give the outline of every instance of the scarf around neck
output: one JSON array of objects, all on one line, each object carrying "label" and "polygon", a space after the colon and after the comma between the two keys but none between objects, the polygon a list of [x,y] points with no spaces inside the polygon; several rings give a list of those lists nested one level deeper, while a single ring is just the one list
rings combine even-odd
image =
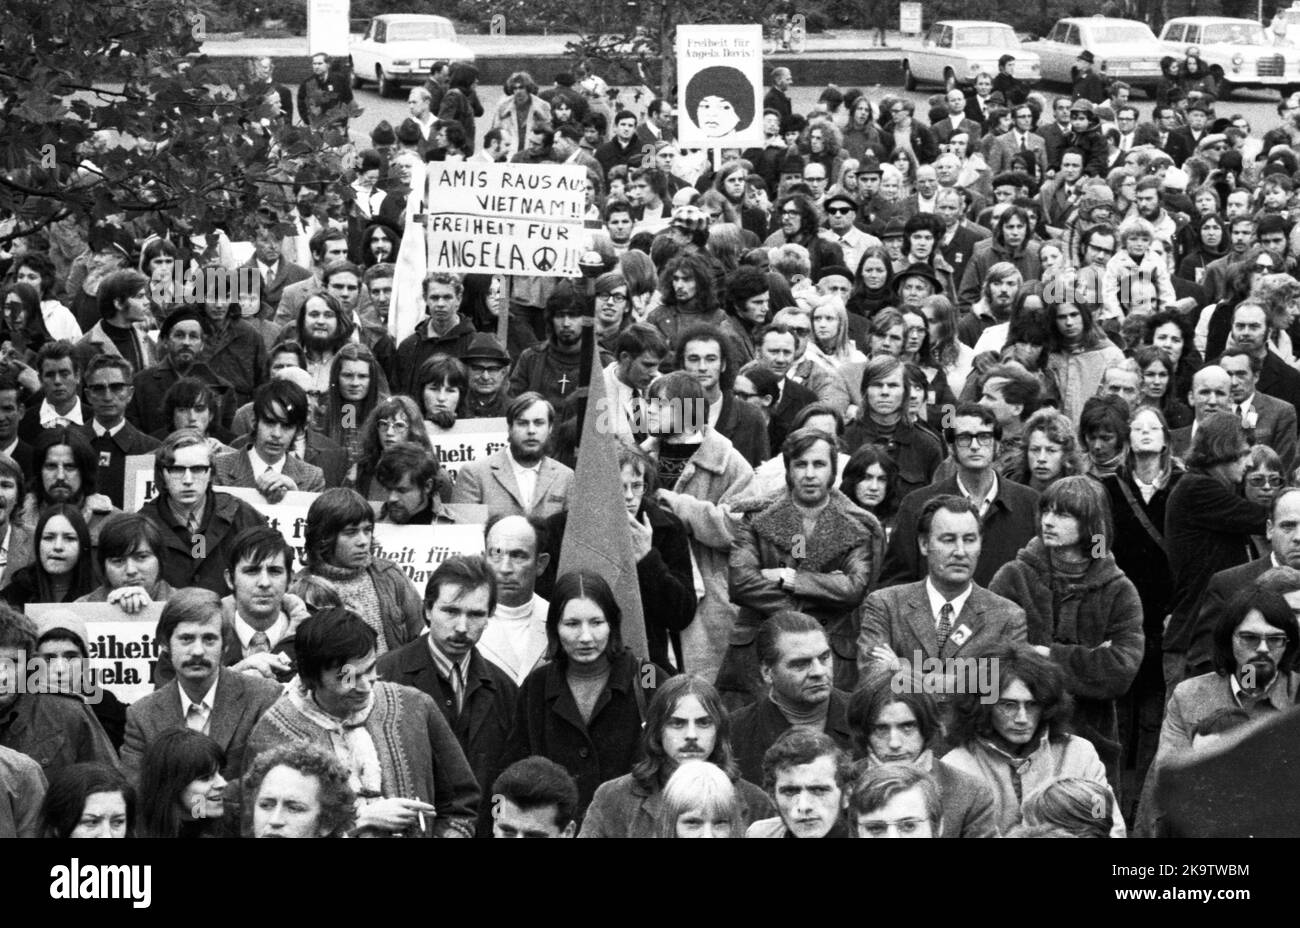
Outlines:
[{"label": "scarf around neck", "polygon": [[359,797],[376,797],[382,794],[382,782],[381,765],[373,737],[365,726],[374,706],[374,692],[370,694],[364,707],[341,720],[330,715],[320,708],[303,682],[299,679],[288,691],[290,703],[309,721],[327,733],[334,754],[349,772],[349,782]]}]

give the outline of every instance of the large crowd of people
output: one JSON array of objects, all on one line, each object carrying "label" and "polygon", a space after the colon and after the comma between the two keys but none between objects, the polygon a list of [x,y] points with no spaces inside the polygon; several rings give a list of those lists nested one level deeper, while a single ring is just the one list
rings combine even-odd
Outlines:
[{"label": "large crowd of people", "polygon": [[[348,199],[303,176],[288,214],[267,214],[244,260],[230,240],[149,235],[130,214],[57,225],[11,247],[0,300],[0,681],[0,837],[795,837],[1178,836],[1186,823],[1161,805],[1163,774],[1231,751],[1297,702],[1300,593],[1300,281],[1300,100],[1283,98],[1275,125],[1254,127],[1175,62],[1148,107],[1082,55],[1073,94],[1050,95],[1016,78],[1014,58],[919,107],[908,97],[827,86],[812,112],[795,111],[788,69],[772,71],[757,148],[702,153],[678,145],[671,101],[624,108],[595,75],[510,76],[499,106],[484,110],[473,65],[437,63],[399,126],[378,122],[352,157]],[[588,178],[589,273],[575,279],[429,272],[416,331],[397,341],[388,327],[399,245],[414,234],[412,167],[438,160],[581,164]],[[588,570],[558,571],[564,535],[593,500],[574,480],[586,403],[596,354],[645,621],[632,635],[608,578]],[[130,704],[86,683],[96,636],[76,611],[25,607],[93,602],[132,615],[160,603],[154,692]],[[376,523],[483,526],[485,554],[446,558],[419,589],[399,565],[372,552]],[[304,122],[357,127],[346,83],[322,56],[295,97]],[[507,447],[448,474],[437,449],[459,420],[503,418]],[[253,499],[276,505],[291,491],[313,492],[300,558]],[[142,506],[128,496],[128,456],[154,454],[153,494]],[[16,685],[33,661],[49,669],[41,692]],[[273,87],[290,119],[294,94]]]}]

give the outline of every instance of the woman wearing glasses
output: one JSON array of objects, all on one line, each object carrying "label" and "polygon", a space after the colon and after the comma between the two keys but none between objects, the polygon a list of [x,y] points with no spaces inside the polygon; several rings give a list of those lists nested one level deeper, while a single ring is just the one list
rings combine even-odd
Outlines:
[{"label": "woman wearing glasses", "polygon": [[1089,476],[1064,477],[1046,490],[1039,502],[1040,530],[1012,561],[998,570],[988,588],[1025,609],[1029,644],[1063,670],[1065,689],[1075,698],[1074,730],[1093,744],[1118,795],[1120,750],[1116,701],[1128,691],[1143,657],[1143,616],[1141,602],[1135,586],[1119,568],[1109,547],[1113,534],[1109,501],[1101,484]]},{"label": "woman wearing glasses", "polygon": [[373,478],[380,458],[389,447],[400,442],[414,442],[432,455],[432,447],[427,430],[424,426],[420,409],[415,400],[405,395],[394,395],[378,403],[361,428],[361,456],[357,463],[355,478],[347,484],[369,500],[382,501],[387,499],[389,493]]}]

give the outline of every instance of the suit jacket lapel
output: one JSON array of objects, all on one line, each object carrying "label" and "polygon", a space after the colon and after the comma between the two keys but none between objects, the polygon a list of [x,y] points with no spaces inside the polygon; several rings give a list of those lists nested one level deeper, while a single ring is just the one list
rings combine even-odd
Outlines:
[{"label": "suit jacket lapel", "polygon": [[242,683],[234,672],[221,671],[219,677],[216,698],[210,717],[209,734],[224,750],[228,750],[243,708],[244,695]]},{"label": "suit jacket lapel", "polygon": [[953,632],[955,633],[964,626],[966,630],[964,637],[958,643],[951,635],[944,645],[942,656],[954,656],[962,650],[976,635],[984,620],[985,603],[979,595],[979,589],[975,588],[965,604],[961,612],[954,621]]},{"label": "suit jacket lapel", "polygon": [[[937,633],[935,621],[923,581],[915,584],[904,600],[907,618],[918,641],[924,656],[935,656],[936,637]],[[901,659],[908,655],[898,655]]]},{"label": "suit jacket lapel", "polygon": [[[520,507],[527,509],[522,500],[520,490],[514,475],[513,468],[508,459],[509,450],[498,452],[491,465],[493,473],[498,481]],[[539,488],[541,483],[539,474],[538,484]]]},{"label": "suit jacket lapel", "polygon": [[185,727],[185,720],[181,710],[181,702],[179,688],[179,684],[174,680],[158,691],[159,701],[156,707],[161,732],[180,727]]}]

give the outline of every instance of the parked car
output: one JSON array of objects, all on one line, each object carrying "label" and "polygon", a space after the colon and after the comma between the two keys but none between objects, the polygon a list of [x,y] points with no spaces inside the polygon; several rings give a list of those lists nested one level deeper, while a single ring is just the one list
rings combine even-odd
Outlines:
[{"label": "parked car", "polygon": [[1025,49],[1011,26],[996,22],[972,20],[947,20],[933,23],[919,46],[904,49],[903,67],[905,88],[913,91],[918,83],[938,83],[946,88],[956,85],[969,85],[980,72],[997,75],[1000,56],[1010,53],[1016,57],[1015,76],[1027,84],[1036,84],[1040,77],[1039,56]]},{"label": "parked car", "polygon": [[458,41],[452,21],[442,16],[407,14],[383,14],[372,19],[361,37],[351,37],[349,47],[352,63],[353,85],[359,87],[366,81],[374,81],[381,96],[393,96],[403,84],[422,84],[435,60],[472,62],[475,58],[473,51]]},{"label": "parked car", "polygon": [[1064,18],[1058,21],[1045,38],[1025,44],[1026,49],[1037,53],[1041,61],[1042,81],[1068,85],[1073,85],[1077,57],[1085,49],[1095,56],[1094,68],[1102,74],[1153,94],[1160,79],[1160,51],[1163,47],[1147,25],[1134,20],[1097,16]]},{"label": "parked car", "polygon": [[1288,44],[1277,45],[1273,34],[1253,20],[1203,16],[1173,18],[1166,23],[1160,37],[1168,54],[1182,60],[1190,48],[1196,48],[1218,85],[1218,95],[1223,98],[1234,88],[1275,88],[1286,94],[1292,84],[1300,83],[1300,49]]}]

